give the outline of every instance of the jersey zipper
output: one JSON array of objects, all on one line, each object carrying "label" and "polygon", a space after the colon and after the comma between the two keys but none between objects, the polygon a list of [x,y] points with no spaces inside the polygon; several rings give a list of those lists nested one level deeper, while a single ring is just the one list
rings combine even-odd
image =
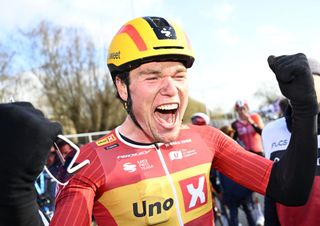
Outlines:
[{"label": "jersey zipper", "polygon": [[173,180],[170,174],[167,166],[164,159],[162,154],[160,148],[156,142],[154,145],[163,168],[167,177],[172,190],[175,202],[176,209],[177,211],[177,215],[179,223],[180,226],[182,226],[184,225],[183,222],[179,203],[178,198],[177,192],[173,182]]}]

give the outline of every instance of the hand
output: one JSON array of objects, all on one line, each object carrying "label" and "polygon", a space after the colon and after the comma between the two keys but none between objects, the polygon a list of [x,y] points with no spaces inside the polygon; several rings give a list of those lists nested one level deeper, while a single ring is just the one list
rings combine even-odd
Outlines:
[{"label": "hand", "polygon": [[34,182],[43,169],[46,160],[50,149],[58,134],[62,134],[62,128],[60,124],[51,121],[44,117],[43,113],[33,107],[30,103],[24,102],[13,102],[15,103],[0,104],[0,146],[1,150],[0,167],[1,192],[0,197],[0,203],[4,205],[8,202],[8,204],[13,205],[17,202],[23,204],[34,199]]},{"label": "hand", "polygon": [[314,88],[314,83],[310,68],[306,57],[303,53],[299,53],[294,55],[285,55],[277,57],[273,56],[268,56],[268,63],[271,69],[275,74],[281,91],[283,95],[289,99],[293,105],[303,105],[305,104],[314,106],[317,102],[316,95]]}]

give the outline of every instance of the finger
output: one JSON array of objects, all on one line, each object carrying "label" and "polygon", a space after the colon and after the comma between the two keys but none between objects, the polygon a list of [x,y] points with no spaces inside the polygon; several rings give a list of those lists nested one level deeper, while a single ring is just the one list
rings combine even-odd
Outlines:
[{"label": "finger", "polygon": [[274,72],[274,71],[275,56],[274,55],[270,55],[267,60],[269,66],[272,71]]}]

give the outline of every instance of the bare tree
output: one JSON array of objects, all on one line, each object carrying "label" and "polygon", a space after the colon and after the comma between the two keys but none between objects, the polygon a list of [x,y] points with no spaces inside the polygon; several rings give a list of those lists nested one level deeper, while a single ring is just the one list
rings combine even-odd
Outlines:
[{"label": "bare tree", "polygon": [[39,25],[30,31],[21,33],[27,38],[29,44],[30,62],[32,72],[38,77],[43,86],[45,95],[51,108],[53,118],[62,122],[66,128],[74,127],[75,132],[87,132],[107,130],[113,127],[123,119],[125,113],[122,109],[120,102],[115,99],[113,84],[106,70],[102,70],[103,66],[99,62],[99,52],[90,38],[85,31],[78,28],[68,28],[56,26],[43,20]]},{"label": "bare tree", "polygon": [[260,85],[260,86],[254,94],[254,96],[261,99],[262,101],[262,105],[272,104],[274,101],[280,97],[281,97],[281,94],[279,89],[277,86],[273,85],[270,83],[264,83]]},{"label": "bare tree", "polygon": [[9,52],[7,48],[1,43],[0,44],[0,100],[2,100],[6,97],[4,96],[10,95],[10,93],[9,86],[13,77],[11,77],[9,76],[9,72],[13,56],[14,56],[14,53],[13,52]]}]

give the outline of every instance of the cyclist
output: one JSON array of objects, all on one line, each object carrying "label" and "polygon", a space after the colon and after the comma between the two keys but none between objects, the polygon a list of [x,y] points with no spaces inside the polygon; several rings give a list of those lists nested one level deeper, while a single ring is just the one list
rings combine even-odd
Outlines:
[{"label": "cyclist", "polygon": [[[117,33],[110,44],[107,63],[119,97],[128,113],[124,122],[105,136],[82,147],[79,159],[89,159],[91,163],[71,179],[68,184],[59,190],[56,201],[56,210],[50,225],[90,225],[92,213],[99,226],[108,225],[212,225],[213,221],[209,177],[210,168],[213,167],[227,175],[238,183],[287,205],[301,205],[306,201],[314,174],[314,167],[311,163],[315,161],[316,137],[313,133],[318,109],[314,92],[312,77],[305,65],[305,56],[300,54],[282,57],[269,57],[270,66],[276,74],[282,92],[292,101],[296,119],[293,133],[300,139],[292,139],[284,160],[276,163],[247,151],[217,129],[209,126],[182,125],[182,119],[188,103],[187,69],[193,65],[194,55],[186,36],[179,26],[159,17],[143,17],[129,21]],[[298,177],[288,177],[287,172],[294,175]],[[282,70],[283,64],[288,69]],[[298,162],[304,165],[300,167]]]},{"label": "cyclist", "polygon": [[[265,198],[265,226],[275,226],[279,225],[286,226],[315,226],[319,225],[320,219],[319,211],[320,207],[320,152],[318,151],[317,167],[310,196],[307,203],[305,205],[297,207],[290,207],[280,204],[269,198]],[[290,139],[294,139],[292,133],[293,127],[292,108],[289,104],[286,109],[284,117],[272,122],[268,123],[262,132],[263,145],[266,157],[274,161],[281,161],[285,157],[284,154],[289,144]],[[315,59],[309,59],[310,68],[314,76],[315,88],[318,98],[318,102],[320,102],[320,65]],[[319,121],[318,122],[318,142],[320,138]],[[320,147],[318,143],[318,149]],[[298,183],[296,186],[300,186]]]}]

